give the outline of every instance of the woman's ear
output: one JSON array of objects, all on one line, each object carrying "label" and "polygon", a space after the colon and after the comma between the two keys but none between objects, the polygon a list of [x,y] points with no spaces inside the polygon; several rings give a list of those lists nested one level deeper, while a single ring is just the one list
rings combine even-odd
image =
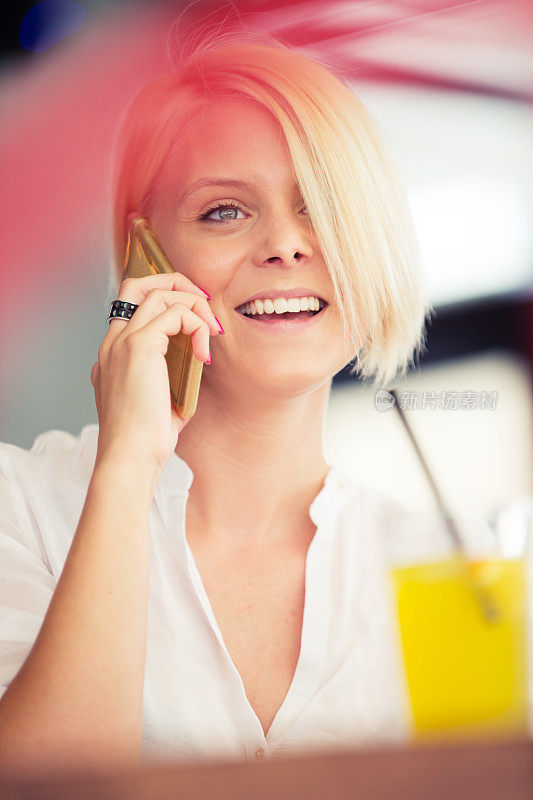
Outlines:
[{"label": "woman's ear", "polygon": [[131,223],[136,217],[141,216],[140,212],[136,211],[132,211],[128,214],[126,222],[127,222],[128,231],[130,229]]}]

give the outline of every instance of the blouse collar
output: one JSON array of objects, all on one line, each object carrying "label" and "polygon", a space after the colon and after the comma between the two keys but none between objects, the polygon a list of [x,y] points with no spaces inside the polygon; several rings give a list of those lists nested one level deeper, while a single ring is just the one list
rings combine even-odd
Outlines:
[{"label": "blouse collar", "polygon": [[174,450],[163,471],[160,476],[159,481],[169,484],[174,488],[176,494],[185,494],[190,490],[194,476],[192,470],[184,459],[179,456]]},{"label": "blouse collar", "polygon": [[[332,517],[341,504],[341,497],[350,487],[351,481],[334,466],[330,464],[322,486],[310,505],[309,515],[314,524],[318,525],[325,517]],[[173,495],[184,495],[188,493],[193,482],[194,474],[187,462],[174,451],[161,474],[159,481],[170,487]]]}]

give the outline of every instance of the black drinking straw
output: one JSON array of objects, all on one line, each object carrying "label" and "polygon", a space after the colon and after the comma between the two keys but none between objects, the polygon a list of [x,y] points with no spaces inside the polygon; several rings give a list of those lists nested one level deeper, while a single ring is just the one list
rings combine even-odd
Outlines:
[{"label": "black drinking straw", "polygon": [[[431,489],[434,498],[456,550],[467,566],[470,566],[466,555],[464,543],[456,525],[444,501],[425,458],[402,409],[395,390],[387,390],[394,399],[394,406],[407,433],[422,467]],[[499,613],[493,599],[487,589],[480,584],[479,580],[468,570],[473,589],[478,598],[487,621],[493,623],[498,621]]]}]

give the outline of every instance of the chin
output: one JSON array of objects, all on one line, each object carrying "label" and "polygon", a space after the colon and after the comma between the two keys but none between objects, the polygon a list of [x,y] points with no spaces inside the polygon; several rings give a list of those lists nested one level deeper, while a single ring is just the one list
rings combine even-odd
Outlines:
[{"label": "chin", "polygon": [[255,388],[266,395],[283,398],[295,398],[313,391],[330,382],[335,373],[335,369],[327,370],[325,364],[318,365],[315,363],[306,369],[304,364],[299,364],[297,369],[290,367],[284,368],[279,364],[271,370],[263,366],[259,375],[256,368],[253,375],[253,384]]}]

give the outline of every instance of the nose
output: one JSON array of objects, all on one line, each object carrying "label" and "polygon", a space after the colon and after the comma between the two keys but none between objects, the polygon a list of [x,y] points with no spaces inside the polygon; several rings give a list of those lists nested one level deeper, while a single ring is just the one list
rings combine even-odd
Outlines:
[{"label": "nose", "polygon": [[273,222],[271,226],[265,233],[263,243],[256,255],[256,264],[261,265],[268,265],[293,266],[312,259],[313,255],[313,248],[310,228],[305,229],[301,220],[294,224],[291,219],[281,224],[278,216],[277,223]]}]

